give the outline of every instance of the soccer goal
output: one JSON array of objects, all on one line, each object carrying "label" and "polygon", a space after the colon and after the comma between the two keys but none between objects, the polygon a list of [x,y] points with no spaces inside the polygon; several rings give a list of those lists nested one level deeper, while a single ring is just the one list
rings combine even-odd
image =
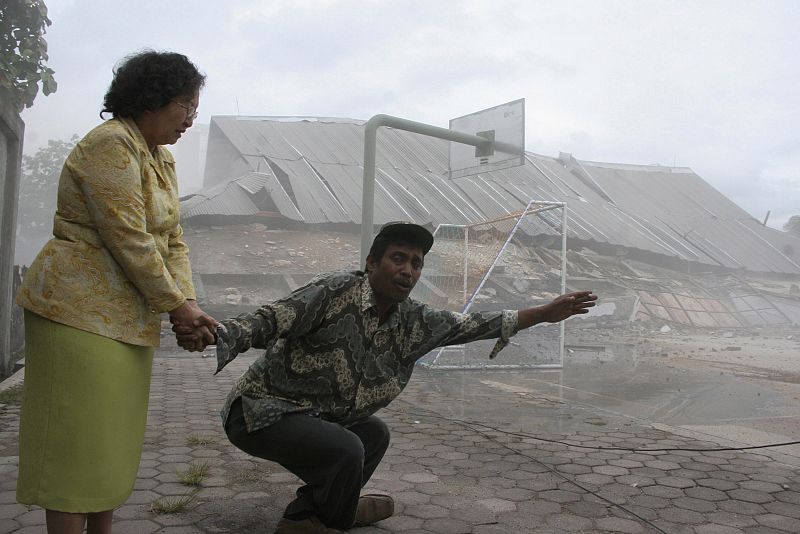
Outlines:
[{"label": "soccer goal", "polygon": [[[531,200],[524,209],[498,218],[465,225],[441,224],[436,229],[434,246],[426,256],[423,274],[411,297],[437,308],[461,312],[516,309],[543,304],[566,291],[566,203]],[[418,362],[421,366],[444,369],[527,368],[562,368],[564,355],[564,322],[556,324],[542,324],[518,333],[495,360],[487,359],[495,340],[485,340],[462,345],[441,348],[431,352]]]}]

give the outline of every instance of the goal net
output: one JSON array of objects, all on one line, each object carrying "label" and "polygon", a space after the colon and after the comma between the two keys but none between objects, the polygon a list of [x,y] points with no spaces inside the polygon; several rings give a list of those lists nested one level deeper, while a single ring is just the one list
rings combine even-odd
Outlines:
[{"label": "goal net", "polygon": [[[466,312],[524,308],[546,303],[565,291],[566,203],[530,201],[524,210],[491,220],[465,225],[439,224],[434,233],[435,243],[425,258],[423,273],[411,297],[438,309]],[[563,363],[564,332],[562,324],[542,324],[517,333],[494,361],[487,357],[496,341],[488,340],[437,349],[419,361],[420,365],[432,368],[459,369],[494,368],[560,368]]]}]

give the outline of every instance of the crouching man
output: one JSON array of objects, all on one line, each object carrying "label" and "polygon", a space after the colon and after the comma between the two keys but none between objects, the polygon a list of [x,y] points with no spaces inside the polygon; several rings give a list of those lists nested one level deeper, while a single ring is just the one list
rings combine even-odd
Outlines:
[{"label": "crouching man", "polygon": [[[542,322],[556,323],[576,314],[585,314],[598,298],[588,291],[565,294],[542,306],[524,309],[462,314],[431,308],[408,297],[421,275],[425,255],[433,244],[433,235],[423,227],[412,223],[389,223],[381,228],[367,257],[366,272],[336,272],[321,275],[285,297],[248,314],[221,322],[217,332],[218,371],[239,354],[253,348],[266,350],[240,378],[227,398],[221,414],[229,441],[248,454],[277,462],[305,482],[277,525],[276,534],[303,533],[331,533],[380,521],[392,515],[395,506],[390,496],[359,494],[376,469],[389,445],[389,429],[374,413],[394,400],[409,382],[416,361],[434,348],[490,338],[499,338],[489,357],[493,358],[516,332]],[[182,347],[195,351],[203,347],[200,335],[177,325],[174,330]]]}]

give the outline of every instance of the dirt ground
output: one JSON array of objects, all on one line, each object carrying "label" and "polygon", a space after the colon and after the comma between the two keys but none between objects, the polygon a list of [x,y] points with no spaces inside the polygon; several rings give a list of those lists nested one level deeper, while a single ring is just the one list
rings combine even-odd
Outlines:
[{"label": "dirt ground", "polygon": [[800,327],[786,326],[782,327],[741,330],[695,330],[683,332],[674,330],[668,333],[638,328],[619,333],[624,338],[638,345],[640,354],[668,359],[671,364],[690,369],[704,368],[731,371],[738,376],[800,385]]},{"label": "dirt ground", "polygon": [[277,272],[296,273],[311,273],[342,269],[358,269],[360,236],[352,233],[336,232],[319,232],[273,229],[261,224],[255,223],[247,225],[238,225],[185,228],[185,240],[189,246],[193,270],[201,274],[215,273],[270,274]]}]

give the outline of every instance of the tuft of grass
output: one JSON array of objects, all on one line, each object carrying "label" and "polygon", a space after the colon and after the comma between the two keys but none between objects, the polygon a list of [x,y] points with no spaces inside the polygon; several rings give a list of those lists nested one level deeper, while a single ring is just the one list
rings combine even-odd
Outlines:
[{"label": "tuft of grass", "polygon": [[196,492],[187,495],[162,497],[151,502],[151,512],[158,515],[179,513],[185,511],[194,501]]},{"label": "tuft of grass", "polygon": [[209,473],[210,467],[206,462],[196,464],[192,464],[185,470],[176,472],[177,475],[181,484],[189,486],[199,486],[202,481]]},{"label": "tuft of grass", "polygon": [[186,438],[186,444],[189,446],[207,445],[214,442],[214,440],[212,437],[208,436],[191,435]]},{"label": "tuft of grass", "polygon": [[23,384],[19,384],[11,387],[4,390],[0,391],[0,404],[22,405]]}]

